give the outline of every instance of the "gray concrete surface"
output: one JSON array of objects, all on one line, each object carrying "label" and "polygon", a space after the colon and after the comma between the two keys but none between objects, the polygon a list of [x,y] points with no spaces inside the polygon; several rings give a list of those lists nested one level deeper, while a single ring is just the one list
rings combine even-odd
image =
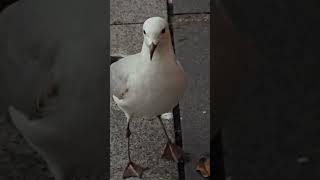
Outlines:
[{"label": "gray concrete surface", "polygon": [[[142,25],[145,20],[150,17],[155,16],[167,17],[167,11],[166,0],[152,0],[134,1],[112,0],[111,3],[111,22],[110,29],[111,47],[110,52],[111,56],[128,55],[137,53],[141,50],[143,39],[143,34]],[[175,162],[160,158],[164,146],[166,142],[165,136],[160,124],[157,120],[150,120],[134,119],[131,124],[132,138],[132,160],[148,168],[150,168],[143,173],[143,179],[150,180],[178,180],[178,175],[177,166]],[[121,180],[124,168],[127,164],[127,140],[125,137],[126,119],[123,113],[114,103],[112,99],[110,99],[110,178],[113,180]],[[173,130],[173,120],[163,120],[166,126],[172,139],[174,139]]]},{"label": "gray concrete surface", "polygon": [[29,145],[22,136],[8,119],[1,117],[0,120],[0,143],[1,147],[0,152],[0,180],[9,180],[15,178],[15,179],[20,178],[20,179],[33,177],[40,178],[44,180],[53,180],[52,174],[48,170],[46,163],[42,160],[41,156],[36,153]]},{"label": "gray concrete surface", "polygon": [[184,14],[201,13],[209,13],[210,11],[210,0],[172,0],[172,1],[174,8],[174,14]]},{"label": "gray concrete surface", "polygon": [[110,55],[112,56],[127,55],[138,53],[141,49],[143,40],[142,32],[143,34],[142,25],[143,24],[134,24],[130,25],[114,25],[110,26],[110,40],[111,38],[110,45]]},{"label": "gray concrete surface", "polygon": [[214,75],[218,81],[216,91],[225,92],[223,97],[216,101],[218,118],[223,120],[223,140],[225,152],[225,162],[227,175],[231,176],[232,180],[281,180],[320,179],[320,154],[319,131],[320,127],[319,116],[320,98],[319,94],[320,86],[318,79],[319,75],[319,61],[320,53],[318,49],[319,36],[319,27],[312,22],[319,17],[319,12],[314,4],[304,1],[299,2],[299,11],[292,5],[292,1],[244,1],[239,2],[223,1],[233,25],[229,27],[220,23],[220,26],[215,26],[215,32],[220,31],[219,36],[215,36],[216,57],[215,64],[217,70]]},{"label": "gray concrete surface", "polygon": [[125,24],[138,23],[142,23],[148,18],[154,16],[160,16],[164,18],[167,18],[167,1],[165,0],[129,0],[131,1],[123,0],[111,0],[110,3],[110,8],[111,12],[110,17],[110,24]]},{"label": "gray concrete surface", "polygon": [[[166,142],[166,138],[159,122],[157,119],[150,120],[144,119],[134,119],[130,125],[132,134],[131,137],[131,154],[133,161],[149,169],[144,172],[143,179],[150,180],[177,180],[178,178],[177,168],[175,163],[166,159],[160,159],[161,153]],[[110,168],[111,180],[121,180],[122,178],[123,171],[128,162],[127,155],[127,139],[125,138],[126,128],[126,118],[120,109],[110,100],[110,120],[111,120],[110,127]],[[173,127],[172,120],[164,120],[164,123],[169,132],[169,136],[173,138]],[[132,180],[136,178],[128,178]]]},{"label": "gray concrete surface", "polygon": [[185,180],[192,180],[203,179],[196,171],[195,168],[197,161],[206,154],[210,154],[210,38],[210,28],[209,15],[180,15],[173,18],[174,41],[177,57],[182,64],[188,76],[188,87],[183,99],[180,102],[181,115],[182,119],[181,122],[182,131],[183,149],[190,154],[190,162],[185,164]]}]

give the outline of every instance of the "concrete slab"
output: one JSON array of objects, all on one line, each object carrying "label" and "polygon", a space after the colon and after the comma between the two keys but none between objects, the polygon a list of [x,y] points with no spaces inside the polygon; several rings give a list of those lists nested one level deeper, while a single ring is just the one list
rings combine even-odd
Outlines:
[{"label": "concrete slab", "polygon": [[173,2],[173,8],[174,14],[182,14],[199,13],[209,13],[210,11],[210,0],[172,0]]},{"label": "concrete slab", "polygon": [[159,17],[167,18],[167,0],[129,0],[131,1],[123,0],[111,0],[110,3],[111,16],[110,17],[110,24],[115,24],[142,23],[148,18],[154,16],[161,16]]},{"label": "concrete slab", "polygon": [[[160,158],[162,150],[166,142],[166,138],[159,122],[157,119],[151,120],[134,119],[130,125],[132,134],[131,139],[132,144],[131,151],[132,160],[137,163],[149,169],[144,172],[143,179],[148,180],[177,180],[178,178],[177,167],[175,162]],[[110,180],[122,180],[123,171],[127,163],[127,139],[125,138],[126,126],[126,119],[124,115],[113,102],[110,98],[110,170]],[[169,136],[173,138],[173,120],[164,120],[164,124],[168,130]],[[129,180],[132,180],[136,178],[129,178]]]},{"label": "concrete slab", "polygon": [[143,35],[142,24],[133,24],[131,25],[114,25],[110,26],[110,40],[111,38],[110,45],[111,49],[110,50],[110,54],[111,56],[115,56],[128,55],[140,52],[142,46],[143,40]]},{"label": "concrete slab", "polygon": [[46,163],[42,160],[41,156],[36,153],[29,145],[18,131],[14,126],[7,118],[1,117],[0,128],[0,179],[20,179],[25,178],[30,179],[31,177],[36,178],[40,178],[46,180],[54,180],[51,174],[48,170]]},{"label": "concrete slab", "polygon": [[184,97],[180,103],[181,115],[182,119],[181,123],[182,133],[183,147],[186,152],[191,154],[190,155],[191,162],[185,164],[185,180],[193,180],[202,179],[202,177],[196,172],[195,167],[199,159],[205,154],[210,154],[210,77],[210,30],[209,15],[194,15],[190,16],[186,15],[182,15],[173,17],[174,38],[176,54],[188,75],[188,87]]},{"label": "concrete slab", "polygon": [[[315,18],[319,12],[308,3],[301,2],[298,7],[302,7],[298,15],[293,7],[288,5],[292,2],[266,1],[242,1],[237,4],[231,2],[224,4],[232,16],[232,27],[227,23],[215,23],[214,30],[217,34],[214,42],[216,55],[215,68],[216,86],[216,91],[227,92],[221,99],[215,101],[219,107],[217,113],[223,121],[223,143],[225,151],[225,165],[227,175],[234,179],[240,180],[255,179],[264,180],[303,179],[320,179],[320,173],[319,112],[320,102],[319,90],[320,86],[317,80],[320,54],[317,47],[319,36],[318,29],[309,17],[310,12]],[[291,20],[298,16],[297,21],[293,22]],[[229,82],[224,84],[216,84],[224,81]],[[308,33],[304,33],[307,26]],[[275,10],[270,12],[270,7]],[[247,8],[249,4],[251,8]]]}]

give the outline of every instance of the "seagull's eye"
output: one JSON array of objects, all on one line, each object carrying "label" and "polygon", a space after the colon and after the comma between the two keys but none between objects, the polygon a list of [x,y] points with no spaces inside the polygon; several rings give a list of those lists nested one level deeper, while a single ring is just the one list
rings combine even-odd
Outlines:
[{"label": "seagull's eye", "polygon": [[165,33],[165,29],[166,28],[162,29],[161,33],[163,33],[161,34]]},{"label": "seagull's eye", "polygon": [[143,33],[146,34],[145,30],[144,29]]}]

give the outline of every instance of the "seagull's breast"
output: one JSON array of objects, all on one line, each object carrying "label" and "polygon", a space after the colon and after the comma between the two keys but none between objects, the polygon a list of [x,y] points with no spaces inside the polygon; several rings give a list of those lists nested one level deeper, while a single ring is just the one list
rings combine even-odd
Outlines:
[{"label": "seagull's breast", "polygon": [[183,94],[186,86],[186,82],[185,75],[182,69],[178,66],[174,64],[165,64],[148,68],[144,71],[139,72],[129,80],[129,89],[127,99],[127,106],[129,111],[137,116],[147,116],[151,117],[170,111],[173,107],[177,105],[179,100]]}]

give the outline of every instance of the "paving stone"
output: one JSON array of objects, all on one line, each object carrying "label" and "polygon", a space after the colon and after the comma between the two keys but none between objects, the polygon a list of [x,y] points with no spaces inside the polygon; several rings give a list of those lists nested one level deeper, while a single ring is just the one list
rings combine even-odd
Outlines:
[{"label": "paving stone", "polygon": [[[130,125],[131,133],[131,155],[133,161],[149,169],[144,172],[143,179],[150,180],[177,180],[178,178],[177,167],[175,162],[160,158],[162,150],[166,142],[166,138],[159,122],[157,119],[150,120],[144,119],[133,119]],[[122,180],[122,176],[124,169],[128,162],[127,151],[127,140],[125,136],[126,130],[126,119],[122,111],[115,104],[111,98],[110,101],[110,170],[110,180]],[[174,138],[173,131],[173,120],[163,120],[170,137]],[[129,178],[129,180],[133,180],[135,178]]]},{"label": "paving stone", "polygon": [[196,172],[195,167],[199,159],[204,155],[210,153],[210,77],[210,63],[209,16],[205,15],[189,16],[177,16],[173,19],[174,37],[176,55],[181,62],[188,76],[188,87],[186,92],[180,103],[181,115],[182,119],[181,123],[182,133],[183,149],[188,153],[190,153],[190,162],[185,164],[185,174],[186,180],[193,180],[202,179],[202,177]]},{"label": "paving stone", "polygon": [[142,24],[134,24],[132,25],[114,25],[110,26],[110,39],[111,39],[110,43],[111,43],[110,47],[111,47],[110,51],[110,55],[113,56],[129,55],[140,52],[142,45],[143,41],[143,37],[142,32],[143,34],[142,28]]},{"label": "paving stone", "polygon": [[[313,23],[319,13],[313,5],[304,1],[299,2],[299,6],[293,6],[291,1],[242,1],[237,3],[226,3],[227,11],[233,16],[227,17],[232,20],[232,27],[222,23],[216,24],[214,32],[221,32],[215,36],[215,66],[218,71],[214,74],[218,82],[228,82],[214,85],[219,92],[225,92],[223,98],[216,101],[218,108],[217,113],[223,121],[223,142],[225,154],[226,175],[238,180],[257,179],[261,180],[306,179],[320,179],[319,130],[320,126],[319,119],[320,96],[319,95],[320,85],[317,80],[319,75],[319,60],[320,54],[318,50],[319,28]],[[306,156],[308,163],[300,163],[296,160]],[[300,9],[297,15],[296,7]],[[247,8],[249,4],[251,8]]]},{"label": "paving stone", "polygon": [[110,24],[142,23],[147,19],[150,17],[155,16],[159,16],[165,18],[167,18],[167,0],[129,0],[131,1],[123,0],[111,0],[110,3],[111,16],[110,17]]},{"label": "paving stone", "polygon": [[179,14],[196,13],[206,13],[210,12],[210,0],[172,0],[173,2],[173,6],[174,14]]}]

